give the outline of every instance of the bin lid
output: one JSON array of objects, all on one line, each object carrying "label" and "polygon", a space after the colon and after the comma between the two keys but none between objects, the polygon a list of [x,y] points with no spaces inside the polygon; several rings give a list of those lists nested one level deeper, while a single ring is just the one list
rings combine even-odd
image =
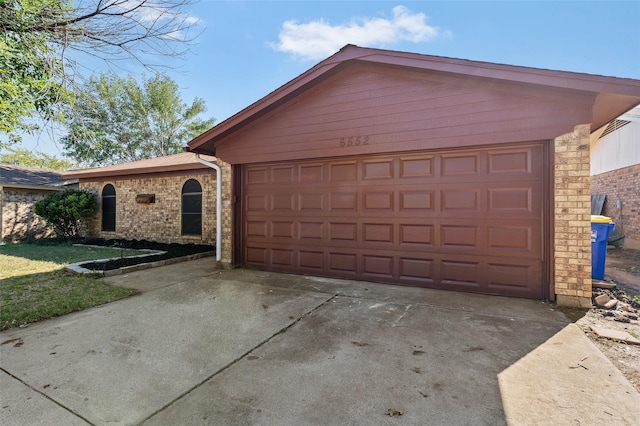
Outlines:
[{"label": "bin lid", "polygon": [[591,215],[591,222],[594,223],[594,222],[599,223],[611,223],[612,221],[613,220],[609,217],[600,215]]}]

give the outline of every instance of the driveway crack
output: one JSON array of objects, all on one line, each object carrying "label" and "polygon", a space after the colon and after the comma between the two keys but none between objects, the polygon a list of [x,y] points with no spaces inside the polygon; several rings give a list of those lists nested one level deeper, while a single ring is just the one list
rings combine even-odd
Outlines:
[{"label": "driveway crack", "polygon": [[10,377],[16,380],[43,397],[52,402],[61,408],[84,421],[89,425],[96,426],[96,424],[92,422],[78,413],[69,408],[64,405],[41,391],[10,372],[1,367],[0,366],[0,371],[6,374]]},{"label": "driveway crack", "polygon": [[291,328],[297,324],[305,318],[324,306],[340,295],[336,293],[316,306],[270,336],[245,352],[212,374],[208,376],[189,389],[179,395],[174,399],[158,409],[142,420],[140,424],[145,422],[157,414],[166,409],[192,392],[200,387],[204,384],[218,375],[224,372],[246,357],[252,352],[262,347],[267,344],[276,337],[287,332]]}]

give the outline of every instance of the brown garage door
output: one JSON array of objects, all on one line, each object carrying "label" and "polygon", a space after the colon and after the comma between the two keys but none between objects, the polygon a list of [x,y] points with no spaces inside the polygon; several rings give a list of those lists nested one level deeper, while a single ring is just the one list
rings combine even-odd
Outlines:
[{"label": "brown garage door", "polygon": [[445,289],[536,298],[543,297],[543,144],[530,144],[504,148],[481,148],[469,150],[410,153],[276,163],[243,166],[243,264],[265,270],[413,285]]}]

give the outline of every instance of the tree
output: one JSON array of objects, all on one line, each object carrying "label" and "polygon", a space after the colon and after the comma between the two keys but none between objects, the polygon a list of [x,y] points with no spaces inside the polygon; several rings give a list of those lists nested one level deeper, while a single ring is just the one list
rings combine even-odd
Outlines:
[{"label": "tree", "polygon": [[65,9],[60,1],[25,2],[24,7],[17,7],[18,1],[0,0],[0,75],[0,131],[15,137],[15,130],[29,130],[33,127],[23,121],[24,117],[30,117],[35,110],[48,118],[52,112],[51,106],[66,94],[54,76],[62,71],[61,60],[52,55],[51,48],[46,36],[37,32],[22,32],[11,30],[11,26],[19,28],[34,20],[33,12],[36,7],[46,8],[55,7],[61,11]]},{"label": "tree", "polygon": [[22,148],[16,148],[8,147],[6,153],[0,153],[0,163],[30,167],[38,167],[53,170],[67,170],[75,166],[72,162],[49,155],[48,154],[36,151],[32,151]]},{"label": "tree", "polygon": [[80,58],[87,55],[115,64],[125,60],[131,60],[151,68],[158,66],[151,58],[155,56],[181,56],[187,51],[190,42],[194,40],[193,30],[198,26],[198,19],[188,15],[186,8],[195,0],[0,0],[0,130],[16,140],[19,130],[33,130],[34,126],[28,121],[36,112],[46,119],[55,117],[56,106],[70,100],[69,88],[73,88],[80,73]]},{"label": "tree", "polygon": [[178,86],[168,75],[157,73],[153,78],[144,78],[141,85],[132,77],[122,78],[112,73],[90,78],[76,95],[76,103],[66,110],[68,134],[60,140],[67,156],[83,164],[91,166],[113,164],[163,156],[178,153],[189,140],[212,127],[215,120],[213,118],[202,120],[198,116],[206,111],[205,101],[196,97],[190,105],[182,102]]},{"label": "tree", "polygon": [[95,214],[99,208],[94,194],[85,190],[68,189],[62,192],[55,192],[48,195],[34,205],[34,212],[45,220],[47,224],[53,228],[57,236],[63,238],[76,238],[80,236],[82,227],[83,220]]}]

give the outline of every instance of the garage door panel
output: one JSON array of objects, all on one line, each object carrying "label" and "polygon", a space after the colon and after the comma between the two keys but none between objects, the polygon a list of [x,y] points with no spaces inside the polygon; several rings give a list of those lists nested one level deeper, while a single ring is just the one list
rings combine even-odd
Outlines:
[{"label": "garage door panel", "polygon": [[542,262],[543,256],[543,240],[540,227],[537,220],[531,219],[522,221],[501,219],[502,220],[491,221],[487,226],[487,254],[494,256],[507,256],[510,258],[527,258]]},{"label": "garage door panel", "polygon": [[530,174],[531,172],[531,154],[529,150],[521,150],[523,151],[512,152],[500,152],[490,153],[488,156],[488,170],[489,174],[506,173],[515,174],[513,173],[523,174],[521,173]]},{"label": "garage door panel", "polygon": [[481,249],[480,236],[480,229],[478,226],[460,225],[443,225],[440,232],[441,238],[440,248],[445,249],[458,249],[462,248],[473,249]]},{"label": "garage door panel", "polygon": [[541,143],[507,148],[483,148],[473,152],[427,152],[244,166],[244,263],[261,269],[430,287],[526,297],[541,297],[543,269],[543,152]]},{"label": "garage door panel", "polygon": [[265,213],[268,209],[268,196],[265,194],[251,194],[246,197],[245,203],[245,207],[248,212],[256,212]]},{"label": "garage door panel", "polygon": [[488,213],[489,215],[506,213],[513,214],[532,215],[538,217],[542,214],[541,206],[543,200],[542,181],[532,180],[513,179],[508,182],[494,182],[486,191]]},{"label": "garage door panel", "polygon": [[347,276],[358,276],[357,261],[357,255],[355,254],[330,250],[328,254],[329,254],[329,271],[332,272],[343,273],[347,273]]},{"label": "garage door panel", "polygon": [[424,249],[434,246],[434,226],[429,224],[422,224],[418,223],[414,224],[408,223],[402,223],[398,225],[399,233],[399,245],[402,246],[419,247]]},{"label": "garage door panel", "polygon": [[534,147],[524,147],[520,148],[513,148],[506,150],[495,149],[488,153],[487,158],[487,164],[488,174],[493,176],[502,175],[506,175],[515,176],[520,175],[541,176],[542,170],[542,151]]},{"label": "garage door panel", "polygon": [[301,269],[306,270],[312,270],[312,273],[322,273],[325,269],[325,255],[324,251],[300,250],[298,255],[299,257],[299,261],[298,265]]},{"label": "garage door panel", "polygon": [[298,170],[298,180],[300,183],[304,183],[308,184],[313,183],[319,183],[324,181],[325,168],[323,163],[314,163],[310,164],[299,165]]},{"label": "garage door panel", "polygon": [[426,286],[433,285],[438,282],[437,277],[435,277],[434,268],[435,264],[433,259],[429,258],[419,258],[415,255],[406,257],[400,255],[398,262],[398,276],[399,282],[409,284],[422,285]]},{"label": "garage door panel", "polygon": [[271,194],[270,201],[270,210],[273,211],[289,212],[293,212],[297,210],[296,196],[292,193],[277,193]]},{"label": "garage door panel", "polygon": [[312,241],[319,242],[326,241],[325,232],[326,226],[324,222],[315,222],[300,221],[298,224],[298,235],[300,240],[303,240],[308,242]]},{"label": "garage door panel", "polygon": [[358,224],[354,222],[350,223],[336,223],[329,223],[329,242],[342,242],[346,241],[356,243],[358,242]]},{"label": "garage door panel", "polygon": [[281,249],[275,248],[269,249],[270,258],[270,262],[272,265],[288,267],[295,267],[294,260],[294,254],[295,254],[294,250]]},{"label": "garage door panel", "polygon": [[433,155],[420,155],[422,156],[402,157],[399,158],[399,177],[401,180],[408,181],[415,180],[419,178],[427,183],[432,179],[426,180],[424,178],[433,178],[435,169],[434,164],[434,159]]},{"label": "garage door panel", "polygon": [[488,209],[488,213],[531,213],[533,209],[532,196],[532,187],[510,187],[508,188],[492,188],[488,190],[488,198],[489,204]]},{"label": "garage door panel", "polygon": [[245,262],[251,265],[262,267],[267,267],[267,248],[258,246],[259,247],[252,247],[250,246],[245,248]]},{"label": "garage door panel", "polygon": [[394,191],[368,191],[364,190],[362,194],[363,204],[363,214],[366,214],[371,211],[382,211],[390,213],[394,211]]},{"label": "garage door panel", "polygon": [[291,183],[296,181],[296,177],[295,175],[296,171],[296,167],[293,165],[289,165],[285,166],[277,166],[271,168],[271,176],[270,183],[274,184],[283,183]]},{"label": "garage door panel", "polygon": [[488,248],[494,250],[503,250],[516,251],[528,253],[538,253],[540,248],[534,245],[531,226],[488,226]]},{"label": "garage door panel", "polygon": [[294,227],[294,221],[290,220],[291,221],[274,221],[270,223],[270,230],[271,228],[270,237],[273,238],[285,238],[293,240],[295,238]]},{"label": "garage door panel", "polygon": [[362,239],[364,243],[383,244],[392,245],[395,243],[394,236],[394,227],[392,224],[384,223],[362,223],[362,233],[363,237]]},{"label": "garage door panel", "polygon": [[358,194],[357,190],[352,192],[347,192],[333,193],[329,194],[329,212],[335,213],[337,212],[341,214],[348,212],[356,213],[358,209]]},{"label": "garage door panel", "polygon": [[490,277],[489,286],[492,287],[508,287],[510,288],[515,287],[526,288],[525,282],[527,283],[532,272],[532,269],[530,265],[509,265],[497,263],[488,263],[488,269]]},{"label": "garage door panel", "polygon": [[363,165],[362,170],[363,174],[362,179],[366,181],[369,180],[389,179],[393,179],[395,175],[394,170],[395,161],[389,159],[379,159],[377,160],[367,160],[363,161]]},{"label": "garage door panel", "polygon": [[362,256],[362,261],[363,265],[362,270],[364,276],[374,276],[378,278],[383,278],[386,280],[393,280],[395,272],[394,258],[393,256],[371,255],[365,255]]},{"label": "garage door panel", "polygon": [[266,238],[268,237],[267,231],[268,227],[268,222],[265,220],[252,220],[246,222],[245,229],[246,234],[245,237],[249,237]]},{"label": "garage door panel", "polygon": [[435,190],[426,190],[408,190],[407,191],[399,190],[399,212],[411,211],[418,214],[423,214],[430,211],[433,211],[435,207],[434,198]]},{"label": "garage door panel", "polygon": [[327,196],[322,192],[305,192],[296,194],[298,199],[299,212],[303,214],[307,213],[314,214],[325,211],[325,207]]},{"label": "garage door panel", "polygon": [[358,162],[354,160],[353,161],[343,162],[335,162],[329,164],[329,182],[333,182],[356,181],[358,178]]},{"label": "garage door panel", "polygon": [[480,189],[451,189],[445,188],[440,191],[441,207],[442,212],[449,213],[476,213],[480,212],[480,203],[481,193]]},{"label": "garage door panel", "polygon": [[479,279],[481,274],[479,262],[471,261],[463,261],[443,260],[441,263],[441,283],[445,286],[452,289],[459,288],[463,286],[468,290],[472,288],[480,288]]},{"label": "garage door panel", "polygon": [[268,183],[267,174],[267,167],[252,167],[251,169],[247,169],[245,175],[245,180],[246,184],[251,185],[257,185],[264,184]]},{"label": "garage door panel", "polygon": [[455,178],[464,177],[466,178],[479,176],[480,172],[480,154],[471,155],[465,154],[449,154],[447,155],[443,155],[441,161],[441,176],[449,178]]}]

